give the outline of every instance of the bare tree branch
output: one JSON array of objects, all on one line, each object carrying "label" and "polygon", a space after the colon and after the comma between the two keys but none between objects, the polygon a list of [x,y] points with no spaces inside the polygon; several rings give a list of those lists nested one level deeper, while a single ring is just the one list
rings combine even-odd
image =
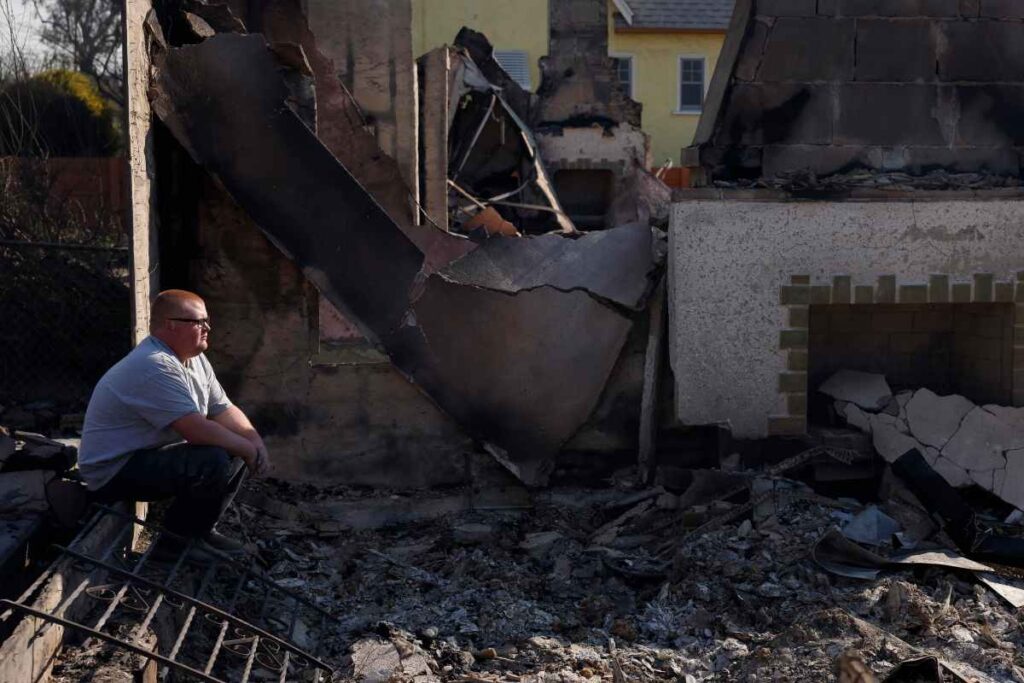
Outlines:
[{"label": "bare tree branch", "polygon": [[43,43],[52,50],[53,54],[63,66],[92,76],[103,94],[119,104],[123,104],[122,31],[123,3],[119,0],[32,0],[43,29],[40,36]]}]

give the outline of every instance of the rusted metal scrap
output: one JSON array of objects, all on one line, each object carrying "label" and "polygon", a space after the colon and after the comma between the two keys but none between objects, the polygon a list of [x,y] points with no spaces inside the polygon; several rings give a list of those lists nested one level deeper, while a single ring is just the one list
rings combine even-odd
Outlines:
[{"label": "rusted metal scrap", "polygon": [[[537,143],[531,130],[504,96],[505,89],[493,84],[467,53],[456,52],[451,55],[453,72],[451,97],[458,105],[452,119],[449,132],[450,157],[447,175],[493,203],[504,204],[517,209],[521,220],[548,225],[548,218],[554,218],[551,224],[567,234],[577,233],[576,227],[562,207],[553,189],[553,183],[541,159]],[[545,215],[541,220],[529,220],[530,209],[539,210]],[[503,201],[515,197],[515,202]]]},{"label": "rusted metal scrap", "polygon": [[[467,253],[440,274],[425,266],[424,254],[285,103],[289,93],[281,76],[281,65],[261,35],[218,34],[200,43],[169,48],[154,55],[151,97],[154,111],[195,159],[217,178],[281,251],[297,263],[322,294],[388,354],[392,363],[526,483],[544,483],[554,455],[591,414],[633,323],[620,307],[640,307],[654,264],[650,229],[631,227],[553,247],[529,238],[495,238],[495,245]],[[558,252],[559,272],[544,270],[551,252]]]}]

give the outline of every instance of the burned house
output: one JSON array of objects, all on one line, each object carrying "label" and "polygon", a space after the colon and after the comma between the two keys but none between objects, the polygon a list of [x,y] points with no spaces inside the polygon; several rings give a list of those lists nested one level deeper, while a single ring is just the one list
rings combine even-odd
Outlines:
[{"label": "burned house", "polygon": [[[648,226],[649,208],[601,234],[581,235],[562,205],[529,123],[539,116],[563,123],[584,112],[550,113],[561,95],[534,97],[519,90],[493,61],[486,40],[466,33],[454,45],[413,61],[407,21],[378,21],[379,2],[314,5],[304,15],[295,3],[274,3],[256,8],[194,4],[185,23],[168,23],[161,5],[142,23],[130,54],[153,61],[153,78],[136,69],[135,177],[139,329],[150,289],[177,285],[202,292],[222,331],[212,355],[237,401],[249,406],[283,457],[282,474],[299,479],[421,486],[465,481],[476,429],[494,456],[525,482],[543,481],[555,455],[590,417],[653,284],[657,240]],[[261,123],[286,104],[287,132],[272,133]],[[211,138],[197,121],[235,117],[235,122]],[[616,92],[599,94],[636,119],[637,106]],[[353,252],[343,226],[350,225],[370,241]],[[534,236],[481,241],[472,232]],[[223,109],[210,108],[209,97],[219,91],[220,97]],[[647,172],[619,167],[616,178]],[[567,335],[566,322],[578,318],[577,332]],[[310,226],[308,236],[296,237],[297,225]],[[243,98],[266,81],[260,97]],[[402,14],[401,3],[388,5],[386,12]],[[576,375],[571,383],[559,378],[559,371]],[[438,328],[420,328],[435,315]],[[639,395],[638,375],[628,389]],[[148,127],[150,105],[158,122]],[[408,308],[414,300],[429,308]]]},{"label": "burned house", "polygon": [[542,80],[538,95],[539,103],[530,115],[542,154],[552,172],[558,195],[576,221],[588,228],[604,228],[612,221],[605,220],[616,197],[638,171],[651,168],[649,141],[641,129],[641,106],[631,99],[615,74],[608,53],[607,8],[601,3],[571,0],[549,3],[550,53],[541,61]]},{"label": "burned house", "polygon": [[[215,323],[210,354],[231,396],[252,414],[276,457],[278,479],[247,484],[224,525],[250,542],[253,562],[194,569],[184,559],[154,571],[145,542],[133,553],[131,538],[145,524],[116,507],[99,511],[17,600],[3,601],[0,672],[32,680],[52,670],[73,681],[77,662],[216,680],[503,681],[670,680],[878,680],[1020,680],[1024,589],[1002,565],[1021,564],[1024,447],[1022,296],[1020,160],[1012,114],[1024,24],[996,12],[1003,3],[739,0],[695,145],[683,151],[700,186],[675,192],[663,280],[665,189],[650,175],[639,110],[611,77],[604,1],[550,2],[551,44],[538,94],[523,92],[496,64],[485,36],[464,29],[448,47],[413,55],[403,1],[131,2],[127,4],[136,334],[145,335],[148,298],[157,289],[179,285],[202,293]],[[32,447],[63,458],[63,445],[41,441]],[[557,464],[576,467],[547,488]],[[54,654],[62,642],[80,656]]]}]

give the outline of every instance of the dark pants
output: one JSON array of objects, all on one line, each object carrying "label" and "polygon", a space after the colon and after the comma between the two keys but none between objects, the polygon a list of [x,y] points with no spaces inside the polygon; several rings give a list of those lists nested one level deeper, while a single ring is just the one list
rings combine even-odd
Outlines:
[{"label": "dark pants", "polygon": [[245,477],[247,471],[242,460],[231,457],[223,448],[182,443],[153,449],[135,451],[114,478],[96,492],[96,498],[107,503],[120,500],[151,501],[173,498],[173,502],[164,517],[164,526],[168,531],[190,537],[202,537],[211,530],[230,503]]}]

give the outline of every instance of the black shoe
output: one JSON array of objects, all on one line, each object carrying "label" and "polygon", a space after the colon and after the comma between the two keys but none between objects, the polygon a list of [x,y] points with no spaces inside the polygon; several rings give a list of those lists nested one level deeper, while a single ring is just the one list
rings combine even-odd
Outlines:
[{"label": "black shoe", "polygon": [[246,554],[246,546],[240,541],[224,535],[212,529],[202,540],[209,548],[231,556],[238,556]]}]

